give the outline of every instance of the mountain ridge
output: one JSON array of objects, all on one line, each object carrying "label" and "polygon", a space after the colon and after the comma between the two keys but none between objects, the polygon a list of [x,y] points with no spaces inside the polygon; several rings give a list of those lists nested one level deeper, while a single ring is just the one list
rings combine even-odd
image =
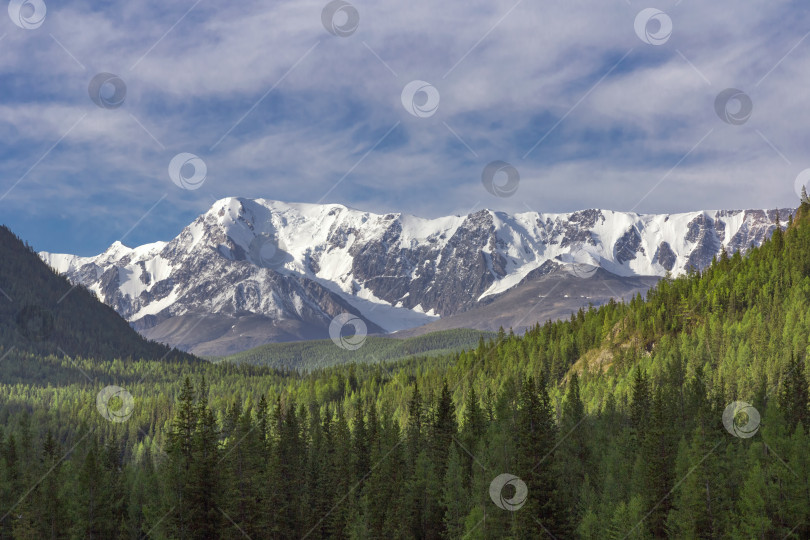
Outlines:
[{"label": "mountain ridge", "polygon": [[[761,243],[774,230],[777,213],[782,227],[793,209],[700,211],[676,214],[643,214],[594,209],[565,213],[477,211],[469,214],[428,219],[400,213],[376,214],[334,204],[287,203],[278,201],[231,197],[219,200],[170,241],[129,248],[117,241],[97,257],[81,257],[43,252],[39,255],[53,268],[94,291],[145,335],[205,354],[228,354],[267,342],[325,337],[331,319],[345,311],[366,321],[370,333],[387,333],[409,329],[477,308],[484,300],[512,289],[550,260],[575,278],[598,267],[620,277],[659,276],[683,273],[688,267],[703,268],[723,249],[733,253]],[[179,339],[182,331],[193,336],[188,340]],[[187,323],[178,324],[177,317],[186,317]]]}]

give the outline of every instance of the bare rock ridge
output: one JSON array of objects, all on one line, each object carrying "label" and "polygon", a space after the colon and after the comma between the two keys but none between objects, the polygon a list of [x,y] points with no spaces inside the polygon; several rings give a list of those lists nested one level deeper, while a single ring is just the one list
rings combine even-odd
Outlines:
[{"label": "bare rock ridge", "polygon": [[[97,256],[87,257],[42,252],[41,259],[74,282],[87,286],[145,336],[200,354],[226,354],[269,342],[328,337],[329,322],[339,313],[350,312],[366,321],[370,333],[419,332],[436,327],[469,326],[492,330],[486,321],[532,323],[568,314],[573,308],[643,291],[669,272],[677,275],[690,267],[705,268],[722,249],[733,252],[761,243],[774,230],[777,210],[700,211],[680,214],[648,215],[592,209],[565,214],[520,213],[512,215],[485,209],[468,215],[425,219],[403,214],[373,214],[334,204],[294,204],[260,199],[228,198],[218,201],[169,242],[158,242],[133,248],[116,243]],[[563,300],[520,315],[504,303],[507,292],[512,301],[541,293],[538,283],[552,285]],[[609,283],[602,293],[582,286],[582,279]],[[781,227],[795,210],[780,208]],[[486,316],[469,315],[482,308]]]}]

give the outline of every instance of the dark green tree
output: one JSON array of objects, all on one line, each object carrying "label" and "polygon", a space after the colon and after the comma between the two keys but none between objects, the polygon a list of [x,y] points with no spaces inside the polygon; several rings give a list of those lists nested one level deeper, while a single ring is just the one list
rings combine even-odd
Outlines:
[{"label": "dark green tree", "polygon": [[791,431],[801,422],[806,428],[810,423],[810,399],[808,395],[808,383],[804,373],[804,362],[797,359],[791,354],[790,360],[785,369],[785,373],[780,386],[778,402],[781,409]]}]

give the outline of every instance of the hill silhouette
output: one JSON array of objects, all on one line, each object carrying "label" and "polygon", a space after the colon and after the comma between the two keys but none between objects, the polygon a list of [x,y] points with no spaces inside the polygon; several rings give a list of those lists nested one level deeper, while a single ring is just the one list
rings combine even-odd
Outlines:
[{"label": "hill silhouette", "polygon": [[57,274],[38,257],[35,251],[5,226],[0,226],[0,352],[0,357],[11,349],[43,355],[48,354],[89,357],[99,359],[125,358],[140,359],[188,360],[196,358],[191,355],[145,339],[136,332],[111,308],[98,301],[93,293],[80,286],[74,286],[64,277]]}]

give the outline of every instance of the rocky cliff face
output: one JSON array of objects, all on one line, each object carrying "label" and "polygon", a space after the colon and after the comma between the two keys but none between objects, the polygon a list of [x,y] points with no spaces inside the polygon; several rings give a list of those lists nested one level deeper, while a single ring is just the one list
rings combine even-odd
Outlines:
[{"label": "rocky cliff face", "polygon": [[[452,216],[428,220],[400,214],[379,215],[335,205],[288,204],[274,201],[230,198],[218,201],[171,241],[130,248],[117,243],[95,258],[41,252],[42,259],[74,282],[87,286],[144,334],[195,350],[209,341],[228,340],[228,351],[263,342],[326,336],[330,319],[345,311],[365,319],[370,332],[393,332],[473,309],[488,298],[513,288],[549,260],[568,268],[599,267],[620,277],[659,276],[707,266],[722,248],[732,253],[760,243],[775,229],[776,211],[753,210],[696,212],[670,215],[643,215],[591,209],[567,214],[522,213],[514,215],[484,210],[465,216]],[[179,317],[202,325],[212,336],[178,323]],[[245,320],[253,321],[248,336],[236,335]],[[782,226],[793,210],[781,209]],[[177,335],[181,331],[199,336],[190,340]]]}]

